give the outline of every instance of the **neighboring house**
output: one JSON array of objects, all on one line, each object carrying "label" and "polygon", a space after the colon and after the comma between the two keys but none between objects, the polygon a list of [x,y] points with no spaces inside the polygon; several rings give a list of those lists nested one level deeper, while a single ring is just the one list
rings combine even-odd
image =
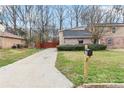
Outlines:
[{"label": "neighboring house", "polygon": [[60,45],[64,45],[71,44],[69,45],[82,44],[91,44],[92,43],[91,40],[91,33],[87,31],[85,31],[85,29],[80,27],[79,28],[75,28],[66,30],[59,31],[59,43]]},{"label": "neighboring house", "polygon": [[105,24],[100,24],[96,26],[101,27],[104,29],[105,34],[100,38],[99,42],[100,44],[104,44],[107,45],[108,48],[124,48],[124,24],[120,23],[108,24],[103,23]]},{"label": "neighboring house", "polygon": [[10,48],[14,45],[18,44],[25,45],[25,39],[16,35],[14,35],[10,33],[6,32],[0,32],[0,48]]},{"label": "neighboring house", "polygon": [[25,39],[21,37],[8,32],[3,31],[5,30],[4,25],[3,27],[0,23],[0,48],[10,48],[14,45],[18,44],[25,45]]}]

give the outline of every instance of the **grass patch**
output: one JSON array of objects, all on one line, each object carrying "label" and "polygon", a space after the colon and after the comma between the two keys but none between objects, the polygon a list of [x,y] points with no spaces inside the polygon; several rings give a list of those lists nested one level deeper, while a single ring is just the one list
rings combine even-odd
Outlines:
[{"label": "grass patch", "polygon": [[124,83],[124,52],[110,51],[94,51],[94,55],[92,56],[90,60],[89,71],[88,80],[84,81],[83,76],[83,68],[84,56],[82,51],[59,51],[58,54],[57,58],[56,67],[69,79],[77,86],[82,84],[85,83]]},{"label": "grass patch", "polygon": [[33,54],[41,50],[39,49],[0,49],[0,67],[5,66],[14,62],[21,59]]}]

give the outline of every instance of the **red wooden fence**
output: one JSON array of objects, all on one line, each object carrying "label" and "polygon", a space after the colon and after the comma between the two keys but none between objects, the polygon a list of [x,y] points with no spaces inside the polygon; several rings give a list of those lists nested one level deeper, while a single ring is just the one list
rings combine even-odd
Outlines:
[{"label": "red wooden fence", "polygon": [[55,48],[58,44],[59,46],[59,42],[57,41],[51,41],[53,42],[48,42],[40,43],[36,43],[36,48]]}]

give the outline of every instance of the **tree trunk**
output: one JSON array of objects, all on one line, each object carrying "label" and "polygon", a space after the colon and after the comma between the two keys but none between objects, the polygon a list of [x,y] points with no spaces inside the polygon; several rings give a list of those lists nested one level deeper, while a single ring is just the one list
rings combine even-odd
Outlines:
[{"label": "tree trunk", "polygon": [[93,44],[98,44],[98,39],[94,39]]},{"label": "tree trunk", "polygon": [[78,14],[76,17],[76,27],[78,27]]},{"label": "tree trunk", "polygon": [[16,9],[15,11],[16,6],[12,6],[13,16],[13,24],[14,32],[16,32]]}]

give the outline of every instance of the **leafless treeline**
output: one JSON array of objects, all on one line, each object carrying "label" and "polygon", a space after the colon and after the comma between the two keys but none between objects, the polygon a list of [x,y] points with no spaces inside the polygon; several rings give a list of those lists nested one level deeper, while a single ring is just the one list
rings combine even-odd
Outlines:
[{"label": "leafless treeline", "polygon": [[[63,29],[68,28],[79,27],[77,26],[87,25],[88,23],[90,30],[94,36],[94,39],[98,39],[102,32],[102,31],[97,30],[93,30],[93,25],[97,23],[116,23],[120,22],[124,23],[124,7],[122,6],[92,6],[76,5],[68,6],[62,5],[64,6],[57,5],[53,6],[45,5],[38,5],[40,6],[32,5],[23,5],[19,6],[0,6],[2,7],[2,11],[0,13],[0,18],[1,22],[5,24],[8,27],[12,27],[15,32],[17,32],[17,34],[21,35],[28,39],[29,42],[31,42],[35,39],[33,38],[36,37],[38,38],[34,38],[40,41],[42,40],[43,41],[49,40],[48,36],[51,39],[56,38],[57,34],[57,31]],[[36,33],[38,34],[33,34]]]}]

